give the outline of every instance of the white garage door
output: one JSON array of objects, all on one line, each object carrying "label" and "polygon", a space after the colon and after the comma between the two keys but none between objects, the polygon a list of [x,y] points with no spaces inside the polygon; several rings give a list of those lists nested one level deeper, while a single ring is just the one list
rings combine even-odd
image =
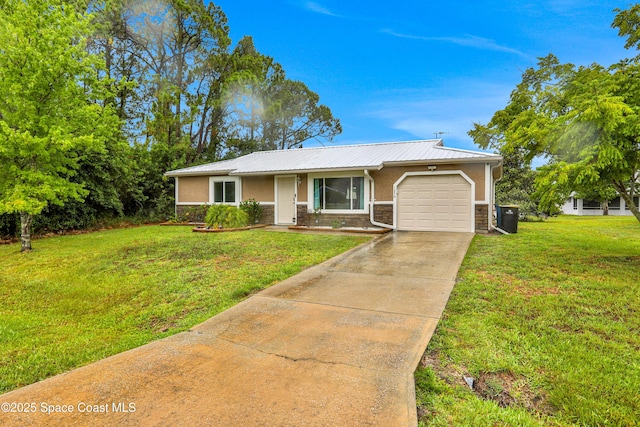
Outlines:
[{"label": "white garage door", "polygon": [[410,176],[405,178],[398,186],[397,206],[398,212],[398,229],[410,231],[450,231],[473,232],[472,219],[472,209],[471,184],[460,175],[447,175]]}]

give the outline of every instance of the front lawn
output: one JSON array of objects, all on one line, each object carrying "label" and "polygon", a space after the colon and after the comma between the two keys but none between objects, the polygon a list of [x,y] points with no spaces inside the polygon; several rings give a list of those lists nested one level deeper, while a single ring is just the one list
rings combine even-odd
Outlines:
[{"label": "front lawn", "polygon": [[33,253],[20,253],[20,244],[0,246],[2,273],[0,277],[0,393],[19,387],[187,329],[228,308],[253,293],[368,240],[362,236],[313,235],[254,230],[245,232],[209,234],[192,233],[190,228],[147,226],[35,240]]},{"label": "front lawn", "polygon": [[[631,426],[640,425],[640,225],[635,218],[605,217],[559,217],[540,223],[520,223],[518,234],[508,236],[476,235],[459,274],[459,279],[441,321],[416,374],[417,396],[422,425],[445,426],[536,426],[540,425]],[[463,376],[474,378],[474,391],[464,382]]]}]

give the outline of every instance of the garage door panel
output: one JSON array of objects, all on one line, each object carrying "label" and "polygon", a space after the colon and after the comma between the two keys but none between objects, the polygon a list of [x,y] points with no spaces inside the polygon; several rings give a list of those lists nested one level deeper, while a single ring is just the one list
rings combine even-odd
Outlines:
[{"label": "garage door panel", "polygon": [[449,206],[438,205],[433,208],[433,212],[434,212],[437,214],[448,214],[450,213],[450,209]]},{"label": "garage door panel", "polygon": [[462,228],[468,231],[468,226],[469,220],[466,218],[451,218],[450,221],[454,229],[455,228]]},{"label": "garage door panel", "polygon": [[453,219],[459,220],[463,220],[467,221],[469,220],[468,213],[468,209],[466,212],[460,211],[449,212],[450,217]]},{"label": "garage door panel", "polygon": [[457,190],[456,191],[452,191],[450,194],[451,199],[455,201],[458,201],[468,203],[469,201],[469,191],[465,191]]},{"label": "garage door panel", "polygon": [[460,231],[467,232],[471,231],[472,214],[471,184],[458,174],[447,175],[440,175],[408,176],[398,186],[397,206],[398,212],[398,229],[402,230],[425,231]]},{"label": "garage door panel", "polygon": [[[432,176],[432,182],[435,184],[446,184],[450,182],[450,176],[444,175],[436,175]],[[417,184],[415,185],[419,185],[421,184]]]}]

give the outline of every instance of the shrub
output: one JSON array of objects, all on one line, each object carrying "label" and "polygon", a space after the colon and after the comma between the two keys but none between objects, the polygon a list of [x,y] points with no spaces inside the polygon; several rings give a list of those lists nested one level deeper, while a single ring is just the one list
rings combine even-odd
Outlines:
[{"label": "shrub", "polygon": [[15,237],[20,235],[20,220],[18,214],[15,213],[11,214],[0,214],[0,239],[10,237]]},{"label": "shrub", "polygon": [[241,210],[247,213],[249,220],[249,224],[254,224],[259,222],[262,216],[263,208],[258,201],[252,198],[241,202],[240,207]]},{"label": "shrub", "polygon": [[240,228],[248,225],[249,218],[248,214],[237,207],[223,204],[217,204],[211,206],[208,210],[205,220],[205,224],[210,227],[223,228]]}]

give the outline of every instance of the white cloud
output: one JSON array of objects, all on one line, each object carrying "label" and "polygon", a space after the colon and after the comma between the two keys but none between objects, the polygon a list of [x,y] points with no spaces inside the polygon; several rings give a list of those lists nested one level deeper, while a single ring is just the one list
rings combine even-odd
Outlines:
[{"label": "white cloud", "polygon": [[530,57],[519,50],[498,44],[493,40],[472,35],[466,35],[462,37],[438,37],[420,36],[400,33],[387,29],[386,29],[381,31],[394,37],[433,42],[431,41],[450,43],[462,46],[470,47],[484,50],[488,50],[515,54],[527,58]]},{"label": "white cloud", "polygon": [[424,89],[409,89],[384,93],[380,94],[379,101],[371,105],[367,115],[384,122],[391,128],[406,132],[418,138],[435,138],[437,133],[443,133],[440,137],[447,141],[447,145],[467,149],[477,149],[467,132],[473,127],[473,123],[487,123],[495,111],[502,109],[506,106],[512,86],[491,84],[490,83],[467,80],[465,81],[451,81],[447,85],[436,90]]},{"label": "white cloud", "polygon": [[315,2],[313,2],[309,1],[304,4],[305,8],[310,11],[321,14],[334,17],[340,17],[340,15],[334,13],[325,7]]}]

